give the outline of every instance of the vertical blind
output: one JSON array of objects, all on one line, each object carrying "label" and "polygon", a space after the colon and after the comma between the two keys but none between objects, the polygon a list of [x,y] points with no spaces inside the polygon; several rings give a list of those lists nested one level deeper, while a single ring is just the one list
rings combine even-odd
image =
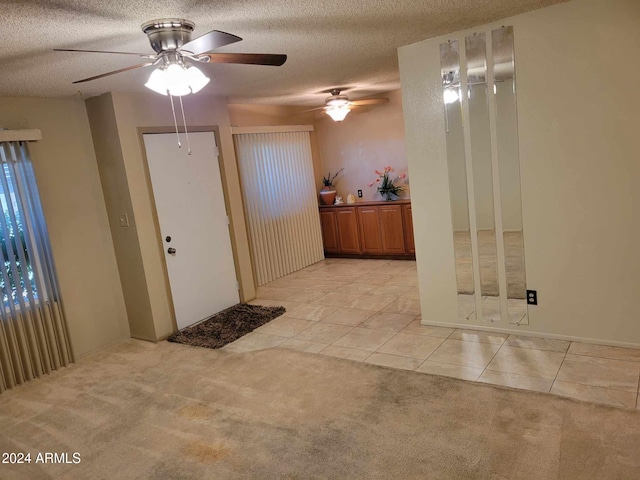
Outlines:
[{"label": "vertical blind", "polygon": [[18,141],[0,142],[0,199],[2,210],[0,217],[0,245],[3,263],[0,275],[2,302],[0,309],[0,392],[50,372],[73,361],[73,355],[68,336],[48,234],[26,142]]},{"label": "vertical blind", "polygon": [[271,281],[322,260],[324,256],[311,152],[309,131],[252,133],[234,134],[252,252],[252,260],[258,286]]}]

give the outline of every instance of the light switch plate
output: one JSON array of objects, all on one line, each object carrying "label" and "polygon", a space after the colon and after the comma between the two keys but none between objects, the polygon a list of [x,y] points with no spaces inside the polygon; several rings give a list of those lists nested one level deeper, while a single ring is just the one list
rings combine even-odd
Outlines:
[{"label": "light switch plate", "polygon": [[119,221],[120,227],[129,227],[130,225],[128,216],[125,212],[125,214],[121,214],[119,217]]}]

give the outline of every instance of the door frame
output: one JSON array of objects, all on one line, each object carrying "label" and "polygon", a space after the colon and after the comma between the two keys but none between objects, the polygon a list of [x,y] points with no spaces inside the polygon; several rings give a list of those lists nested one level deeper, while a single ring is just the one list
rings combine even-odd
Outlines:
[{"label": "door frame", "polygon": [[[173,296],[170,285],[166,258],[154,193],[151,178],[148,159],[144,139],[144,134],[176,134],[176,129],[174,125],[164,127],[137,127],[138,140],[143,158],[143,167],[145,179],[150,198],[154,225],[156,233],[158,251],[162,259],[162,264],[165,289],[170,306],[174,331],[178,330]],[[188,133],[213,133],[218,151],[218,164],[220,172],[226,214],[229,220],[228,230],[230,238],[233,256],[234,269],[238,280],[240,302],[246,301],[241,280],[238,255],[229,200],[228,188],[220,139],[219,127],[215,125],[206,125],[204,126],[187,126]],[[178,126],[179,133],[185,133],[184,127]]]}]

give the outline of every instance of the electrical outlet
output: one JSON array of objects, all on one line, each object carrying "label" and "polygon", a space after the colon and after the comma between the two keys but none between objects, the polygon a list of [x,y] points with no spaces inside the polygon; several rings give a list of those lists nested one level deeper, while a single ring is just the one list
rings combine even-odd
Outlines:
[{"label": "electrical outlet", "polygon": [[119,217],[119,221],[120,227],[129,227],[130,225],[128,216],[125,212],[125,214],[121,214]]},{"label": "electrical outlet", "polygon": [[527,297],[527,304],[530,305],[536,305],[538,304],[537,299],[537,291],[535,290],[528,290],[526,291]]},{"label": "electrical outlet", "polygon": [[362,190],[359,189],[357,192],[358,196],[358,198],[362,198],[363,197],[363,193]]}]

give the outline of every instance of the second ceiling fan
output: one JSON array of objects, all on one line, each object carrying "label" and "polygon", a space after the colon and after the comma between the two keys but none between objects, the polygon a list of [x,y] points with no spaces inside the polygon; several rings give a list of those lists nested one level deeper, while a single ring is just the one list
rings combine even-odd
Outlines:
[{"label": "second ceiling fan", "polygon": [[343,121],[351,110],[355,108],[383,104],[389,102],[389,98],[381,97],[350,101],[347,95],[341,94],[347,88],[332,88],[322,93],[330,93],[331,95],[325,99],[325,106],[314,108],[300,113],[303,113],[322,110],[334,120],[334,121],[339,122]]}]

